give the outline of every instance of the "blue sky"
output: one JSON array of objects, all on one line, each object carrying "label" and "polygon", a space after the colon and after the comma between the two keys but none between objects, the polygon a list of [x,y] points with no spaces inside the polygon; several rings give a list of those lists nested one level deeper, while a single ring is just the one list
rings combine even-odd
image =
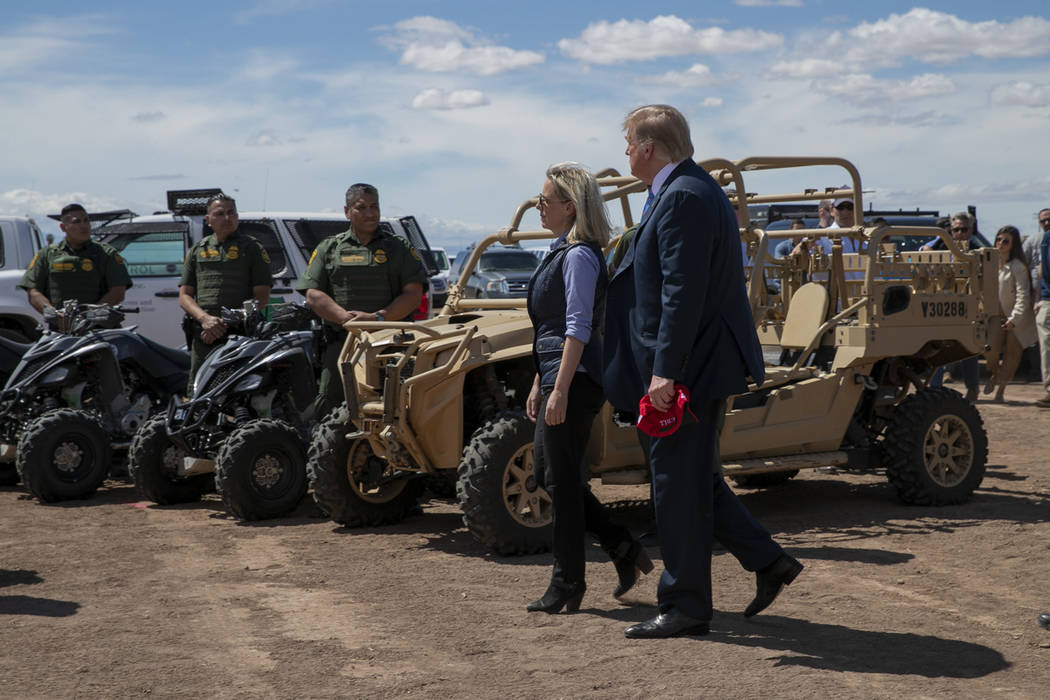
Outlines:
[{"label": "blue sky", "polygon": [[[1038,209],[1050,205],[1050,177],[1045,161],[1050,123],[1050,12],[1042,2],[843,3],[808,0],[637,3],[422,1],[372,3],[317,0],[259,0],[227,3],[8,3],[0,13],[0,214],[30,214],[40,221],[72,199],[93,209],[129,207],[143,214],[164,207],[166,189],[218,186],[236,194],[241,210],[338,211],[346,186],[362,180],[379,186],[385,215],[416,213],[433,243],[455,249],[507,224],[519,202],[539,191],[547,164],[567,160],[627,171],[620,125],[629,108],[654,101],[675,104],[689,117],[698,158],[758,155],[831,155],[849,158],[860,170],[869,202],[880,208],[936,208],[945,213],[976,205],[985,234],[1009,222],[1031,234]],[[784,176],[748,181],[749,190],[782,191],[843,184],[841,171],[812,172],[802,181]]]}]

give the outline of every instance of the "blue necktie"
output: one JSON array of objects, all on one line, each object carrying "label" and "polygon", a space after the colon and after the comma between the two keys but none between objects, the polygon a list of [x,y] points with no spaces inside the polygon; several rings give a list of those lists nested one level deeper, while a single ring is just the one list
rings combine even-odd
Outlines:
[{"label": "blue necktie", "polygon": [[655,197],[654,193],[650,188],[648,196],[644,204],[642,212],[642,218],[644,218],[652,204]]}]

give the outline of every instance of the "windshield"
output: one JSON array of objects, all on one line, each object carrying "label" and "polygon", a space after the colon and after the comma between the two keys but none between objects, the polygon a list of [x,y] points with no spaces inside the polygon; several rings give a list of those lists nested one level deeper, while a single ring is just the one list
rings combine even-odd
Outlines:
[{"label": "windshield", "polygon": [[431,253],[434,257],[437,268],[442,271],[448,271],[450,267],[450,263],[445,251],[442,249],[431,249]]},{"label": "windshield", "polygon": [[517,252],[486,252],[482,254],[479,264],[479,270],[483,272],[502,271],[525,272],[530,273],[538,267],[540,261],[531,253],[524,251]]},{"label": "windshield", "polygon": [[117,250],[125,260],[128,272],[133,277],[144,277],[181,275],[183,268],[187,225],[183,222],[165,222],[161,223],[121,224],[99,229],[95,232],[103,241]]}]

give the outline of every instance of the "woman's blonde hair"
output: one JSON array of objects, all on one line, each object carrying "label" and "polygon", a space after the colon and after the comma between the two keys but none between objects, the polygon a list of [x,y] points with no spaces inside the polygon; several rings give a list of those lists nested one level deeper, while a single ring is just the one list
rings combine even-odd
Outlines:
[{"label": "woman's blonde hair", "polygon": [[549,166],[546,172],[546,178],[551,182],[558,197],[573,203],[575,208],[575,217],[574,224],[567,237],[568,243],[593,242],[603,249],[610,241],[610,229],[605,206],[597,181],[594,176],[579,163],[571,162],[564,162]]}]

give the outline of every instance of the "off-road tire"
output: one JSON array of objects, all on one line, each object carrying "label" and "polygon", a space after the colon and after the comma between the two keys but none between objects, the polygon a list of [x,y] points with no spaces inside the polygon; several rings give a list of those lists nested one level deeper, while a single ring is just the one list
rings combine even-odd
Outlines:
[{"label": "off-road tire", "polygon": [[302,438],[294,427],[283,421],[261,419],[249,421],[227,437],[217,455],[215,469],[215,486],[229,512],[241,520],[258,520],[279,517],[293,510],[306,493],[307,485],[305,465],[306,457]]},{"label": "off-road tire", "polygon": [[979,412],[956,391],[942,387],[925,389],[907,397],[896,409],[882,441],[882,452],[888,478],[902,502],[918,505],[941,505],[956,504],[968,501],[983,479],[988,453],[987,438]]},{"label": "off-road tire", "polygon": [[464,451],[458,470],[457,497],[463,513],[463,522],[477,540],[502,555],[529,554],[546,551],[551,545],[553,511],[550,497],[535,481],[532,463],[534,425],[523,412],[507,411],[476,430]]},{"label": "off-road tire", "polygon": [[93,493],[103,482],[110,466],[111,450],[108,435],[96,415],[85,411],[66,408],[45,413],[29,424],[18,443],[16,462],[18,473],[27,489],[43,503],[83,498]]},{"label": "off-road tire", "polygon": [[777,486],[785,483],[799,474],[799,470],[793,470],[746,475],[732,476],[730,478],[734,485],[743,488],[767,488]]},{"label": "off-road tire", "polygon": [[365,527],[396,523],[413,514],[420,512],[419,503],[425,481],[415,476],[403,478],[374,490],[368,491],[357,481],[351,484],[351,469],[366,464],[368,459],[374,456],[366,439],[348,440],[346,434],[353,430],[345,403],[341,404],[320,424],[315,432],[308,452],[306,469],[314,500],[322,511],[334,521],[348,527]]},{"label": "off-road tire", "polygon": [[208,490],[212,476],[205,473],[186,477],[177,477],[177,470],[186,455],[185,451],[170,441],[166,429],[166,415],[158,414],[148,419],[135,434],[129,450],[129,474],[143,497],[160,505],[168,505],[196,501]]}]

